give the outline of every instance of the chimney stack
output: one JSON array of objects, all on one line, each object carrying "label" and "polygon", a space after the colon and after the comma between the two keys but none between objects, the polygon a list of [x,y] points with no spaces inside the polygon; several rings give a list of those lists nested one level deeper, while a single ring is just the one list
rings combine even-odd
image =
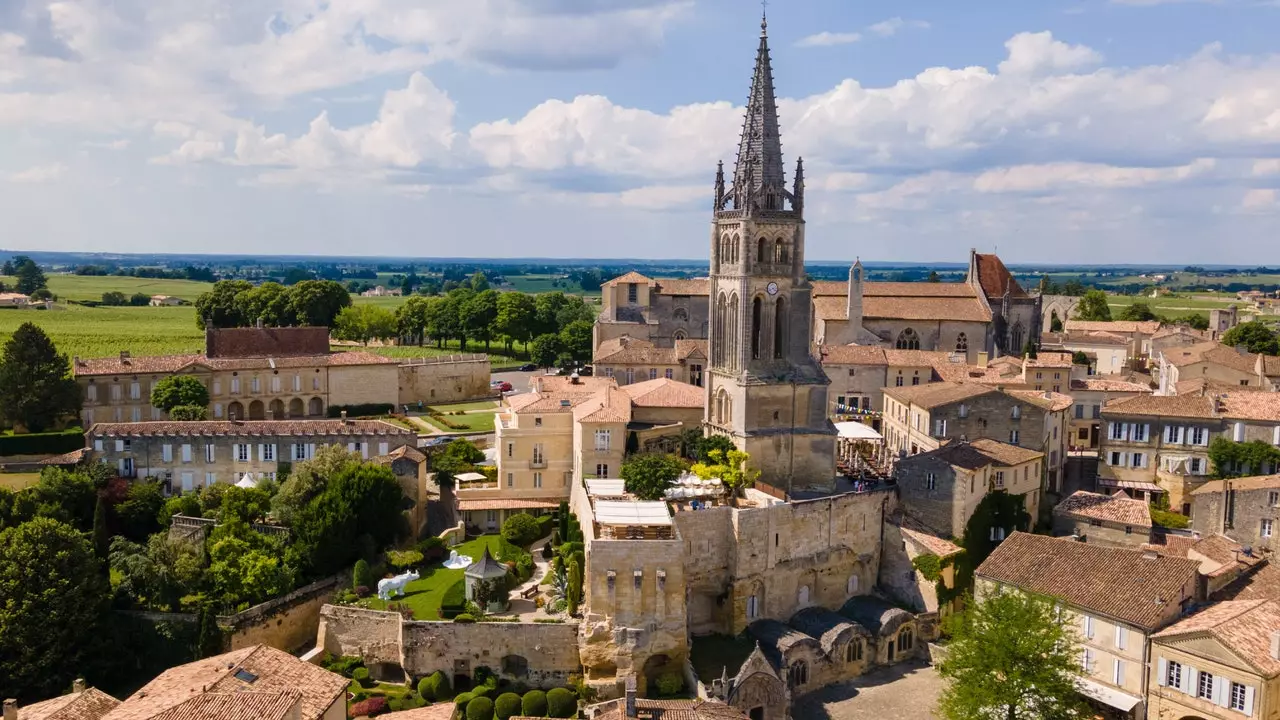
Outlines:
[{"label": "chimney stack", "polygon": [[345,409],[340,411],[340,417],[341,421],[344,425],[349,423],[347,412]]},{"label": "chimney stack", "polygon": [[82,693],[86,690],[86,681],[82,678],[76,678],[73,682],[72,691],[77,694]]},{"label": "chimney stack", "polygon": [[635,675],[630,675],[626,678],[625,685],[625,717],[630,718],[637,718],[637,681]]},{"label": "chimney stack", "polygon": [[989,354],[985,351],[981,351],[977,353],[977,367],[984,369],[988,367],[988,362]]},{"label": "chimney stack", "polygon": [[18,704],[16,699],[11,698],[3,700],[3,720],[18,720]]}]

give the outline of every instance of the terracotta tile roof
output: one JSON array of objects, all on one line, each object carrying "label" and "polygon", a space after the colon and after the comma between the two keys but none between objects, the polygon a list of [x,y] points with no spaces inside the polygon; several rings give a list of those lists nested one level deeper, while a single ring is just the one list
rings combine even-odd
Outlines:
[{"label": "terracotta tile roof", "polygon": [[952,363],[953,356],[963,361],[964,355],[939,351],[905,350],[890,348],[884,348],[884,354],[888,365],[892,367],[931,367],[941,364],[962,364],[962,362]]},{"label": "terracotta tile roof", "polygon": [[1026,358],[1025,363],[1025,367],[1038,368],[1071,368],[1073,365],[1072,358],[1072,354],[1068,352],[1046,352],[1042,351],[1038,353],[1036,358]]},{"label": "terracotta tile roof", "polygon": [[988,297],[992,298],[1003,297],[1007,289],[1011,297],[1026,297],[1026,294],[998,256],[994,254],[988,254],[974,253],[977,268],[979,284]]},{"label": "terracotta tile roof", "polygon": [[[445,702],[414,709],[390,713],[379,716],[382,720],[451,720],[454,710],[452,703]],[[516,720],[522,716],[514,716],[513,720]]]},{"label": "terracotta tile roof", "polygon": [[1162,325],[1159,321],[1095,321],[1067,320],[1064,326],[1066,332],[1071,333],[1075,331],[1086,332],[1100,332],[1153,335],[1158,332]]},{"label": "terracotta tile roof", "polygon": [[682,279],[670,278],[657,280],[658,288],[661,293],[668,296],[704,296],[710,294],[710,280],[706,278]]},{"label": "terracotta tile roof", "polygon": [[574,407],[573,412],[576,421],[601,423],[605,422],[624,423],[630,422],[632,416],[631,407],[631,398],[619,388],[608,386],[586,401]]},{"label": "terracotta tile roof", "polygon": [[1007,467],[1033,461],[1044,456],[1043,453],[1010,445],[988,438],[980,438],[970,442],[956,441],[950,442],[937,449],[907,457],[899,462],[912,463],[915,458],[937,458],[956,467],[972,470],[989,466]]},{"label": "terracotta tile roof", "polygon": [[1280,600],[1280,567],[1267,561],[1228,585],[1213,595],[1214,600],[1242,600],[1257,599]]},{"label": "terracotta tile roof", "polygon": [[506,499],[458,500],[458,511],[498,510],[503,509],[553,509],[559,506],[559,500]]},{"label": "terracotta tile roof", "polygon": [[1213,398],[1197,396],[1174,396],[1140,395],[1131,397],[1113,399],[1106,402],[1102,409],[1102,413],[1114,416],[1125,415],[1216,419]]},{"label": "terracotta tile roof", "polygon": [[1280,489],[1280,475],[1266,475],[1237,478],[1229,480],[1211,480],[1192,491],[1191,495],[1199,495],[1210,494],[1224,491],[1226,483],[1230,482],[1232,489],[1238,491],[1268,489]]},{"label": "terracotta tile roof", "polygon": [[1237,383],[1215,382],[1202,377],[1179,381],[1174,384],[1174,395],[1189,395],[1198,394],[1207,395],[1237,393],[1269,393],[1274,392],[1271,388],[1253,385],[1247,386],[1241,386]]},{"label": "terracotta tile roof", "polygon": [[1257,555],[1245,555],[1243,545],[1221,534],[1214,533],[1198,540],[1189,548],[1186,556],[1193,559],[1202,560],[1201,573],[1215,577],[1231,572],[1239,571],[1258,564],[1263,561]]},{"label": "terracotta tile roof", "polygon": [[55,466],[75,465],[82,461],[87,450],[83,448],[74,451],[46,458],[38,462],[40,465]]},{"label": "terracotta tile roof", "polygon": [[603,341],[596,350],[593,359],[595,364],[635,364],[658,365],[678,365],[678,358],[676,348],[659,348],[649,341],[628,336]]},{"label": "terracotta tile roof", "polygon": [[321,717],[327,708],[344,696],[349,681],[341,676],[305,662],[285,652],[263,645],[255,645],[171,668],[154,679],[105,716],[104,720],[151,720],[201,694],[236,694],[250,692],[256,694],[301,694],[302,720],[315,720]]},{"label": "terracotta tile roof", "polygon": [[1160,527],[1154,527],[1152,533],[1152,542],[1143,544],[1143,548],[1178,557],[1186,557],[1191,548],[1199,541],[1199,537],[1172,534]]},{"label": "terracotta tile roof", "polygon": [[1265,355],[1262,356],[1263,364],[1263,374],[1268,377],[1280,376],[1280,357]]},{"label": "terracotta tile roof", "polygon": [[1210,605],[1154,635],[1152,639],[1159,640],[1193,637],[1211,637],[1237,654],[1265,677],[1280,675],[1280,660],[1272,657],[1270,649],[1272,633],[1280,630],[1280,603],[1266,600],[1238,600],[1221,602]]},{"label": "terracotta tile roof", "polygon": [[1221,406],[1221,415],[1229,420],[1254,420],[1268,422],[1280,422],[1280,394],[1267,392],[1239,392],[1233,391],[1219,395]]},{"label": "terracotta tile roof", "polygon": [[1105,547],[1064,538],[1053,538],[1014,531],[976,570],[977,576],[1061,599],[1071,605],[1151,630],[1158,627],[1170,608],[1189,598],[1184,592],[1194,593],[1199,563],[1189,559],[1156,556],[1152,557],[1142,551]]},{"label": "terracotta tile roof", "polygon": [[188,367],[201,367],[217,371],[263,369],[272,369],[399,364],[398,360],[361,351],[352,351],[318,355],[285,357],[209,358],[204,355],[184,355],[95,358],[79,358],[73,366],[73,375],[78,376],[93,376],[173,373]]},{"label": "terracotta tile roof", "polygon": [[360,420],[325,419],[321,420],[201,421],[163,421],[128,423],[98,423],[92,426],[87,434],[92,437],[219,436],[266,436],[271,437],[340,435],[349,436],[380,435],[417,436],[413,431],[381,420]]},{"label": "terracotta tile roof", "polygon": [[88,688],[81,692],[68,694],[19,708],[18,720],[99,720],[120,704],[119,700],[94,688]]},{"label": "terracotta tile roof", "polygon": [[[990,322],[992,313],[973,297],[863,296],[863,318],[882,319],[922,320],[943,320],[967,322]],[[821,296],[813,299],[815,317],[824,320],[848,320],[847,298],[836,296]]]},{"label": "terracotta tile roof", "polygon": [[154,716],[154,720],[285,720],[293,708],[301,702],[302,694],[297,692],[272,692],[202,693]]},{"label": "terracotta tile roof", "polygon": [[1225,346],[1215,342],[1207,342],[1194,345],[1167,349],[1163,354],[1165,361],[1179,368],[1200,363],[1215,364],[1249,374],[1255,373],[1257,356],[1247,352],[1239,352],[1234,348]]},{"label": "terracotta tile roof", "polygon": [[516,414],[544,414],[573,412],[574,408],[591,400],[599,393],[609,387],[616,387],[616,383],[612,378],[591,376],[578,378],[576,384],[571,377],[559,376],[544,376],[533,378],[534,392],[507,397],[506,403]]},{"label": "terracotta tile roof", "polygon": [[1070,408],[1074,401],[1069,395],[1047,391],[1008,389],[1007,394],[1053,412],[1060,412]]},{"label": "terracotta tile roof", "polygon": [[[863,282],[863,297],[935,297],[976,298],[977,294],[971,286],[962,282],[929,283],[925,282]],[[815,297],[848,297],[848,281],[813,281],[811,294]]]},{"label": "terracotta tile roof", "polygon": [[979,366],[961,363],[941,363],[933,366],[935,374],[945,381],[957,383],[977,383],[987,385],[1002,385],[1008,387],[1027,387],[1022,378],[1021,363],[1011,364],[996,361],[984,368]]},{"label": "terracotta tile roof", "polygon": [[619,284],[629,283],[646,284],[652,282],[652,279],[637,272],[632,271],[608,281],[604,284],[611,286]]},{"label": "terracotta tile roof", "polygon": [[905,404],[912,404],[924,408],[933,408],[1000,391],[982,384],[951,382],[939,382],[915,386],[891,387],[884,388],[883,394]]},{"label": "terracotta tile roof", "polygon": [[1020,465],[1044,457],[1044,453],[1009,444],[990,438],[978,438],[968,442],[970,446],[989,458],[998,465],[1007,466]]},{"label": "terracotta tile roof", "polygon": [[420,464],[426,461],[426,457],[422,452],[411,446],[405,445],[395,449],[386,455],[380,456],[373,458],[374,462],[389,464],[398,459],[405,458]]},{"label": "terracotta tile roof", "polygon": [[[638,698],[636,702],[637,713],[635,717],[641,720],[745,720],[749,717],[745,713],[718,701],[699,700],[653,700]],[[625,699],[616,699],[592,706],[596,720],[626,720]]]},{"label": "terracotta tile roof", "polygon": [[861,345],[824,345],[819,349],[823,365],[853,365],[888,366],[884,348],[879,346]]},{"label": "terracotta tile roof", "polygon": [[704,339],[677,339],[674,344],[677,359],[682,361],[694,357],[708,358],[708,340]]},{"label": "terracotta tile roof", "polygon": [[1080,391],[1115,392],[1145,393],[1149,394],[1153,392],[1149,386],[1139,383],[1122,380],[1092,377],[1084,379],[1072,379],[1070,389]]},{"label": "terracotta tile roof", "polygon": [[1129,340],[1123,336],[1110,332],[1094,331],[1090,332],[1077,332],[1066,335],[1062,340],[1062,344],[1102,345],[1117,346],[1125,346],[1129,345]]},{"label": "terracotta tile roof", "polygon": [[1152,524],[1149,506],[1145,502],[1129,498],[1121,493],[1109,495],[1080,491],[1076,491],[1053,508],[1053,513],[1106,521],[1132,526],[1150,528]]},{"label": "terracotta tile roof", "polygon": [[1198,338],[1205,341],[1210,340],[1207,331],[1199,331],[1189,327],[1181,325],[1169,325],[1163,327],[1152,336],[1153,340],[1160,339],[1177,335],[1183,335]]},{"label": "terracotta tile roof", "polygon": [[899,529],[904,536],[935,555],[945,557],[963,551],[960,546],[939,536],[916,519],[899,511],[890,521]]},{"label": "terracotta tile roof", "polygon": [[701,408],[705,407],[706,395],[705,389],[671,379],[661,378],[623,386],[620,390],[630,397],[632,403],[638,407],[662,407]]}]

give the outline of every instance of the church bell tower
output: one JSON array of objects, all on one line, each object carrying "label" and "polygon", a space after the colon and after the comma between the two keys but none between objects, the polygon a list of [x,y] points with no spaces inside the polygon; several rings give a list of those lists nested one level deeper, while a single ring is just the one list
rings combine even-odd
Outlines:
[{"label": "church bell tower", "polygon": [[827,415],[827,377],[810,353],[811,286],[804,271],[803,161],[798,159],[791,189],[787,189],[767,35],[767,23],[763,19],[756,63],[731,184],[726,188],[723,164],[717,169],[711,239],[708,398],[704,420],[709,433],[726,435],[751,456],[750,466],[761,471],[760,481],[793,494],[831,491],[835,478],[835,429]]}]

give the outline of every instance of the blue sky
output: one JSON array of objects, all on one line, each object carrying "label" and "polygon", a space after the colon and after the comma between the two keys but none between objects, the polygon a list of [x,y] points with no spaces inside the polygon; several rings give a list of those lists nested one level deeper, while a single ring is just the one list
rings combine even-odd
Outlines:
[{"label": "blue sky", "polygon": [[[712,174],[717,158],[732,162],[759,31],[759,4],[743,0],[313,0],[0,0],[0,248],[98,251],[353,254],[405,256],[706,257]],[[1280,217],[1280,3],[1263,0],[1095,0],[1016,2],[773,0],[769,27],[787,163],[804,154],[809,182],[807,244],[810,259],[963,261],[968,247],[995,248],[1010,262],[1280,263],[1272,249]]]}]

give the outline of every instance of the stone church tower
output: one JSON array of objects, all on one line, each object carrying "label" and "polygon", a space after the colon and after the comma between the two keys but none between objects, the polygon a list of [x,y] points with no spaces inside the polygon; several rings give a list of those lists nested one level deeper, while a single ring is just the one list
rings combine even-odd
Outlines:
[{"label": "stone church tower", "polygon": [[791,493],[822,493],[834,488],[835,429],[827,416],[827,377],[810,352],[811,286],[804,271],[803,160],[798,160],[792,190],[787,189],[765,22],[762,27],[753,80],[731,185],[726,189],[723,164],[717,170],[711,240],[708,400],[705,415],[708,433],[726,435],[751,455],[751,465],[761,471],[760,481]]}]

